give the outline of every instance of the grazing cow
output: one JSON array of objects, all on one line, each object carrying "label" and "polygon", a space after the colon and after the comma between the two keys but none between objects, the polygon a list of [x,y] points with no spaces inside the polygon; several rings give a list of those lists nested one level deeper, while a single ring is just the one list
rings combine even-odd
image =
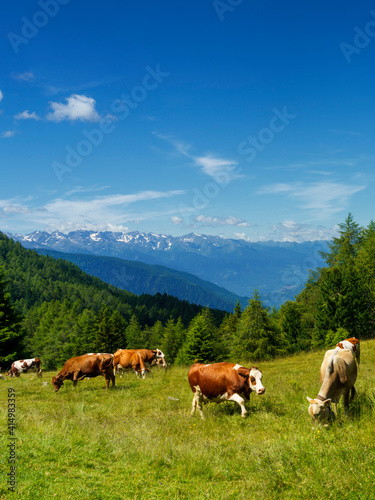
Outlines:
[{"label": "grazing cow", "polygon": [[162,361],[163,366],[168,366],[165,360],[165,356],[161,350],[157,349],[153,350],[145,349],[118,349],[114,355],[114,371],[117,367],[121,367],[124,370],[129,370],[133,369],[138,377],[145,378],[145,376],[151,367],[154,360],[159,359]]},{"label": "grazing cow", "polygon": [[19,377],[21,373],[26,373],[30,370],[36,371],[38,377],[42,377],[42,371],[40,367],[41,361],[39,358],[32,358],[30,359],[20,360],[13,362],[10,369],[7,374],[8,376],[13,377]]},{"label": "grazing cow", "polygon": [[74,388],[76,386],[78,381],[82,380],[86,377],[96,377],[100,375],[104,375],[106,382],[106,389],[108,389],[110,381],[112,381],[112,387],[115,387],[115,377],[113,371],[113,354],[86,354],[84,355],[72,358],[66,361],[62,369],[57,376],[52,377],[52,384],[56,393],[62,385],[64,380],[72,380]]},{"label": "grazing cow", "polygon": [[331,415],[331,403],[333,403],[335,415],[337,412],[337,405],[343,393],[344,395],[344,407],[345,413],[349,406],[350,392],[352,399],[356,393],[354,386],[357,376],[357,365],[351,350],[336,348],[326,352],[320,371],[320,380],[322,384],[317,397],[314,399],[307,397],[310,404],[308,409],[313,421],[326,421],[330,419]]},{"label": "grazing cow", "polygon": [[124,349],[118,349],[115,353],[113,359],[113,365],[114,373],[121,371],[119,370],[126,371],[132,370],[136,373],[137,377],[140,375],[143,377],[147,370],[144,362],[142,358],[138,352]]},{"label": "grazing cow", "polygon": [[348,349],[352,351],[354,355],[358,365],[359,367],[360,361],[360,341],[354,337],[343,340],[335,345],[341,349]]},{"label": "grazing cow", "polygon": [[245,417],[247,413],[244,402],[249,400],[251,392],[255,392],[260,395],[265,393],[265,389],[262,384],[262,373],[257,367],[245,368],[240,365],[232,363],[222,362],[223,363],[203,364],[196,363],[192,365],[188,373],[189,383],[194,394],[191,415],[193,416],[197,407],[203,420],[204,417],[202,410],[202,403],[214,402],[231,401],[238,403],[241,408],[241,416]]}]

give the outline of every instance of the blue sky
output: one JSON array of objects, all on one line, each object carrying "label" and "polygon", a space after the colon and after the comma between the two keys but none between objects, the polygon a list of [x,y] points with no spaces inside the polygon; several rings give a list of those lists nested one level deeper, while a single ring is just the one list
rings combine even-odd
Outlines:
[{"label": "blue sky", "polygon": [[161,1],[21,0],[9,3],[1,19],[0,158],[3,179],[0,185],[0,230],[24,233],[40,230],[68,232],[77,229],[152,232],[177,235],[193,232],[254,241],[268,239],[298,241],[331,238],[350,210],[358,223],[366,226],[373,217],[374,202],[375,4],[333,1],[329,2],[222,0]]}]

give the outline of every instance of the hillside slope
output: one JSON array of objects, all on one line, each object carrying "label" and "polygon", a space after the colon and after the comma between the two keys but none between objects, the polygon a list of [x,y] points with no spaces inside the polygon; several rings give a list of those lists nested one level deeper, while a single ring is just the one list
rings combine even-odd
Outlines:
[{"label": "hillside slope", "polygon": [[63,259],[75,264],[87,274],[95,276],[112,285],[138,295],[147,294],[165,293],[194,304],[232,312],[238,300],[242,307],[246,307],[249,299],[245,297],[241,297],[207,281],[202,280],[192,274],[168,268],[164,266],[146,264],[138,261],[135,262],[113,257],[96,256],[85,254],[72,254],[42,249],[37,249],[38,253],[59,259]]}]

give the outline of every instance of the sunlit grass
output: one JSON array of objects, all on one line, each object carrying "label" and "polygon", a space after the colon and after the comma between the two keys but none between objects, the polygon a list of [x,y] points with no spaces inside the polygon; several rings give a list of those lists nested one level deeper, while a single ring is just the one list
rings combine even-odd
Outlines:
[{"label": "sunlit grass", "polygon": [[[231,403],[205,405],[203,409],[206,418],[203,422],[198,415],[190,419],[192,395],[187,379],[187,368],[173,367],[166,372],[155,368],[147,380],[138,380],[131,372],[116,380],[116,389],[106,391],[103,377],[83,381],[75,388],[68,382],[55,394],[50,383],[53,373],[44,373],[42,381],[29,374],[17,380],[1,381],[1,405],[6,410],[7,387],[16,388],[17,414],[17,493],[8,492],[5,480],[1,481],[0,498],[77,499],[155,499],[159,498],[272,499],[311,499],[315,498],[356,499],[374,499],[373,488],[375,477],[374,409],[375,377],[375,341],[362,342],[361,365],[356,386],[358,394],[347,417],[343,414],[341,406],[337,420],[330,428],[313,426],[307,411],[308,405],[306,396],[315,397],[319,389],[319,369],[324,352],[309,353],[258,364],[262,371],[266,393],[262,396],[251,395],[248,419],[241,419],[239,408]],[[1,415],[2,451],[1,455],[3,478],[8,473],[7,452],[7,418],[5,410]]]}]

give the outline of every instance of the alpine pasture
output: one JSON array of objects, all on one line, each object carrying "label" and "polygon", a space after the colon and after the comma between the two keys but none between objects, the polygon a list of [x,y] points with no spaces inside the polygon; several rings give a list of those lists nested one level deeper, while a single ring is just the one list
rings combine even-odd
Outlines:
[{"label": "alpine pasture", "polygon": [[[57,372],[44,372],[42,381],[33,374],[22,375],[20,379],[1,380],[1,407],[7,409],[8,387],[16,390],[16,492],[9,491],[5,480],[9,471],[8,454],[7,411],[1,412],[2,472],[0,498],[97,500],[178,498],[185,499],[344,499],[374,499],[375,466],[374,416],[375,398],[375,340],[361,341],[361,363],[356,384],[357,394],[348,415],[344,415],[341,400],[336,421],[329,427],[313,425],[308,414],[306,396],[315,397],[320,387],[319,370],[324,354],[323,350],[278,359],[257,364],[263,373],[264,395],[258,396],[253,393],[247,406],[249,413],[247,419],[241,419],[239,406],[228,402],[204,406],[205,420],[190,416],[193,395],[187,380],[188,367],[172,367],[166,371],[155,367],[145,380],[137,379],[132,372],[116,378],[116,388],[106,391],[104,377],[81,381],[75,389],[68,380],[57,394],[52,389],[51,378]],[[250,367],[252,363],[241,360],[244,366]]]}]

